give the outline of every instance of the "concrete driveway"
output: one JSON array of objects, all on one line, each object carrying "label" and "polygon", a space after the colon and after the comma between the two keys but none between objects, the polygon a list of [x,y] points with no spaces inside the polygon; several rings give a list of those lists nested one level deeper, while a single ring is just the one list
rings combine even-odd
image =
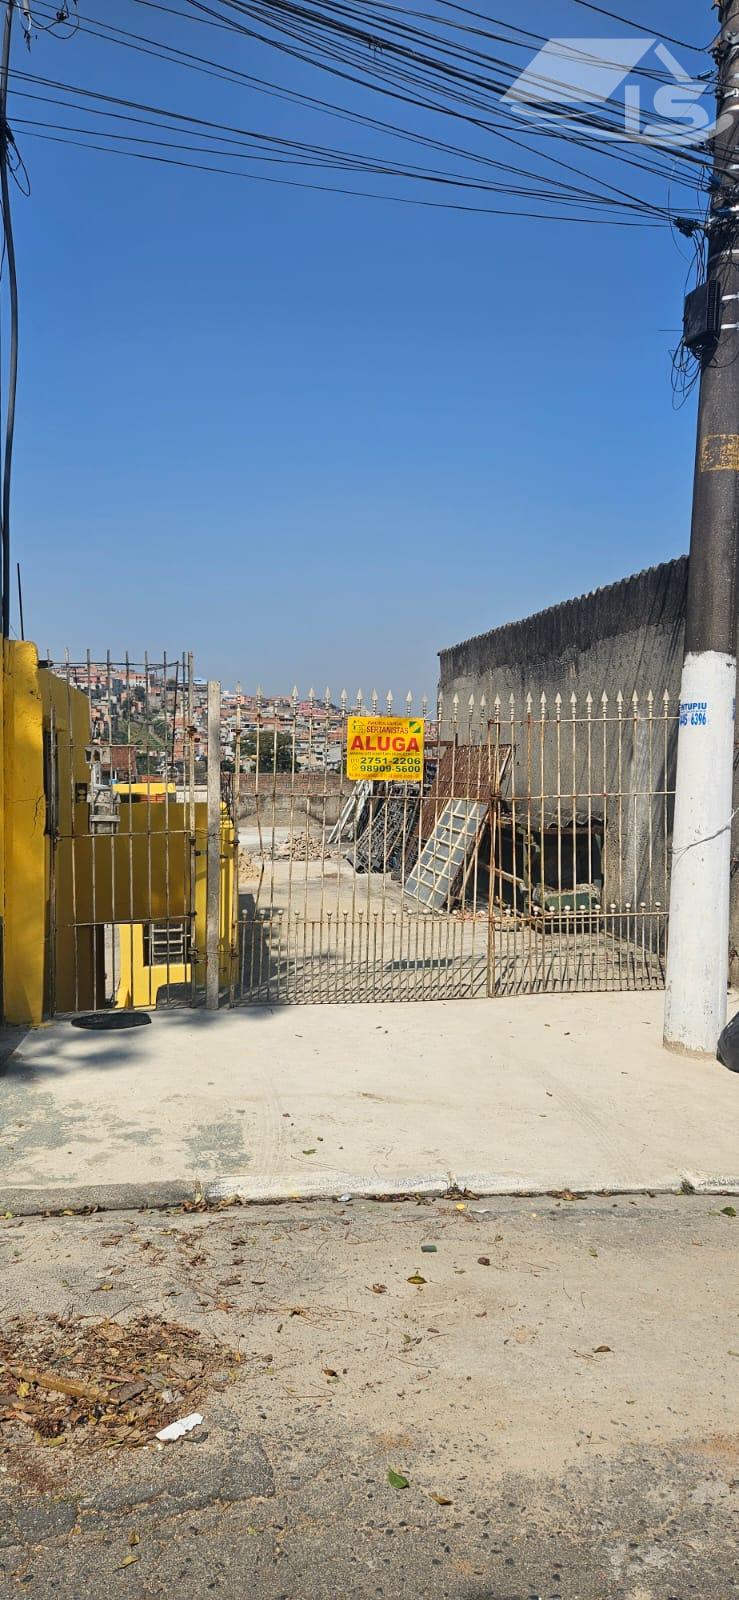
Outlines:
[{"label": "concrete driveway", "polygon": [[698,1062],[665,1053],[661,1046],[661,994],[612,994],[395,1005],[321,1006],[207,1013],[186,1011],[152,1013],[149,1024],[121,1032],[85,1032],[62,1020],[24,1035],[1,1071],[0,1208],[12,1211],[54,1209],[68,1205],[165,1203],[201,1191],[212,1197],[279,1198],[444,1191],[453,1185],[480,1193],[677,1189],[684,1183],[727,1190],[739,1187],[739,1078],[712,1061]]}]

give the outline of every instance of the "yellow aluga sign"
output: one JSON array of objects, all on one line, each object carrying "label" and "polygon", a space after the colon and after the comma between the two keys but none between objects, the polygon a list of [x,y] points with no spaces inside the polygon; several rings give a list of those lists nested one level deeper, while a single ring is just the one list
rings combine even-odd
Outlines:
[{"label": "yellow aluga sign", "polygon": [[422,782],[424,755],[424,723],[422,719],[393,717],[349,716],[347,724],[346,776],[353,780],[370,779]]}]

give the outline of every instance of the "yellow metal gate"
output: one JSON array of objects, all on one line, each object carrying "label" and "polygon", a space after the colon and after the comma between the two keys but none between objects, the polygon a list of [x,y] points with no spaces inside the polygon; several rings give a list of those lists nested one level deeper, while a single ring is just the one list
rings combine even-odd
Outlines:
[{"label": "yellow metal gate", "polygon": [[[198,1004],[206,987],[209,824],[205,735],[199,727],[198,694],[190,656],[168,659],[166,654],[157,659],[49,662],[47,670],[52,689],[48,723],[44,728],[44,788],[49,884],[46,978],[48,1014]],[[234,828],[225,803],[218,809],[218,949],[220,989],[227,994],[232,964]]]}]

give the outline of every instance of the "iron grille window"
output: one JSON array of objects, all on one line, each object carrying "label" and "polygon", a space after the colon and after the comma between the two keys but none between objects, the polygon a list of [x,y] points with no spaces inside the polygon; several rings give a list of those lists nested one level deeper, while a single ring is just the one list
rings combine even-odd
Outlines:
[{"label": "iron grille window", "polygon": [[175,919],[167,921],[154,921],[144,925],[143,938],[144,947],[143,958],[144,966],[188,965],[191,959],[191,928],[188,919]]}]

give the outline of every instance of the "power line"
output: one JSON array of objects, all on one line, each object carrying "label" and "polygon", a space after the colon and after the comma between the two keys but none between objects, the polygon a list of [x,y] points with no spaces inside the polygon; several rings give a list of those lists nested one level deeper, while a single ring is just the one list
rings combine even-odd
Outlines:
[{"label": "power line", "polygon": [[[371,116],[184,49],[180,45],[142,35],[90,16],[78,25],[92,36],[209,76],[221,78],[386,135],[496,174],[495,180],[365,153],[233,127],[18,72],[13,79],[99,102],[95,107],[67,99],[60,106],[120,120],[121,111],[99,111],[101,106],[122,108],[126,122],[143,124],[159,135],[153,139],[65,122],[27,118],[15,119],[32,136],[54,138],[108,153],[155,156],[165,164],[235,175],[219,162],[265,162],[376,174],[387,180],[431,184],[516,198],[522,205],[492,214],[533,215],[573,220],[673,222],[674,206],[609,180],[600,173],[564,157],[564,144],[653,179],[665,180],[667,161],[684,169],[702,190],[706,157],[701,152],[633,146],[616,150],[604,136],[618,131],[611,107],[601,116],[579,107],[553,126],[523,125],[501,97],[516,79],[521,64],[441,37],[438,26],[527,49],[544,37],[448,0],[437,0],[445,10],[489,24],[485,29],[383,0],[319,0],[313,6],[293,0],[220,0],[228,15],[201,0],[187,0],[186,11],[163,0],[133,0],[147,9],[220,32],[239,33],[297,60],[426,113],[451,117],[491,143],[487,151]],[[682,197],[677,213],[698,226],[703,205]],[[198,143],[177,143],[161,138],[161,131],[195,133]],[[189,159],[201,155],[221,158],[217,165]],[[352,189],[376,200],[382,195]],[[43,0],[39,9],[56,14]],[[411,202],[408,195],[387,198]]]},{"label": "power line", "polygon": [[[591,11],[605,16],[612,20],[629,27],[635,27],[639,32],[652,31],[650,28],[646,30],[643,21],[636,22],[597,4],[593,3],[593,0],[573,0],[573,2]],[[706,47],[697,46],[660,31],[658,36],[667,42],[696,53],[704,54]]]},{"label": "power line", "polygon": [[413,197],[382,194],[338,186],[278,178],[200,163],[184,161],[131,150],[117,149],[91,141],[65,137],[60,134],[38,132],[29,127],[25,136],[61,144],[74,146],[190,170],[215,173],[248,181],[361,198],[396,204],[432,209],[562,222],[585,223],[592,226],[613,226],[639,228],[660,227],[661,223],[643,218],[628,219],[616,217],[596,218],[537,212],[513,208],[468,205],[458,202],[424,200]]},{"label": "power line", "polygon": [[[556,183],[526,168],[482,157],[480,162],[494,170],[538,183],[536,190],[505,183],[474,180],[469,175],[393,162],[364,153],[337,149],[235,126],[109,95],[65,85],[65,93],[102,102],[102,107],[85,105],[77,97],[69,100],[15,88],[13,92],[16,97],[64,108],[86,111],[94,116],[158,130],[182,132],[181,124],[202,138],[234,147],[218,153],[243,155],[243,142],[279,153],[280,159],[382,172],[386,176],[411,178],[519,194],[592,207],[610,206],[629,211],[643,208],[637,197],[600,195],[576,185]],[[75,125],[39,122],[36,118],[15,117],[16,126],[45,127],[77,133],[98,132]],[[15,74],[23,80],[51,86],[59,86],[30,74]],[[117,140],[134,138],[128,134],[114,134],[105,130],[106,136]],[[250,148],[247,153],[250,159],[263,159]]]},{"label": "power line", "polygon": [[[377,126],[399,138],[421,139],[425,143],[429,142],[428,135],[415,135],[408,129],[402,129],[379,119],[368,117],[319,98],[240,72],[232,66],[195,55],[177,46],[119,29],[112,30],[108,24],[93,24],[87,23],[87,30],[108,41],[143,51],[208,74],[246,83],[269,95],[294,101],[327,114],[368,126]],[[629,201],[639,198],[593,174],[544,150],[534,151],[530,144],[490,120],[490,116],[467,116],[447,104],[440,104],[438,100],[409,93],[397,84],[391,88],[374,82],[371,86],[417,108],[446,114],[468,123],[481,133],[501,139],[554,166],[580,177],[587,176],[590,183],[601,189],[628,196]],[[652,155],[647,160],[642,153],[635,154],[632,148],[627,156],[589,137],[586,119],[581,119],[583,126],[582,134],[573,134],[573,130],[526,128],[530,137],[561,140],[565,136],[568,143],[580,143],[608,158],[618,155],[619,162],[655,176],[664,176],[664,169]],[[245,30],[237,23],[225,21],[209,7],[203,7],[207,15],[184,13],[160,0],[136,0],[136,3],[182,18],[226,30],[234,28],[255,37],[253,29]],[[686,159],[702,174],[705,159],[690,152]],[[668,217],[670,208],[643,201],[657,214]],[[354,74],[339,72],[339,76],[351,82],[362,84],[364,79]],[[687,153],[670,151],[669,155],[673,163],[678,155],[685,158]],[[500,91],[512,79],[499,81],[494,87]],[[442,148],[447,141],[432,141],[435,148]],[[476,153],[467,153],[474,160],[484,159]],[[308,59],[298,51],[299,58]],[[516,119],[516,129],[521,126]]]}]

